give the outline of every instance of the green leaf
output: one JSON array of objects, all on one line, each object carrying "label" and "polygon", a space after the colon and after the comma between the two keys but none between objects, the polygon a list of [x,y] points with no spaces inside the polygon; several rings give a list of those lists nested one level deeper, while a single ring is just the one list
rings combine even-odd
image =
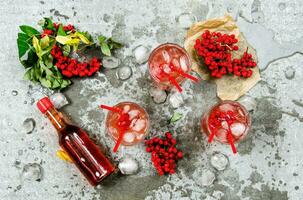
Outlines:
[{"label": "green leaf", "polygon": [[71,84],[71,81],[66,79],[62,81],[61,85],[61,89],[65,88],[66,87]]},{"label": "green leaf", "polygon": [[36,35],[40,35],[40,32],[38,31],[34,28],[30,26],[25,25],[21,25],[23,26],[20,26],[20,29],[26,34],[31,37],[32,36]]},{"label": "green leaf", "polygon": [[113,47],[110,49],[116,49],[124,47],[122,46],[124,45],[120,43],[116,41],[115,41],[111,38],[108,39],[108,44],[109,44]]},{"label": "green leaf", "polygon": [[54,89],[60,87],[60,85],[61,85],[57,79],[55,79],[52,83],[52,88]]},{"label": "green leaf", "polygon": [[67,35],[63,28],[63,26],[64,25],[60,24],[58,30],[57,35],[62,36],[66,36]]},{"label": "green leaf", "polygon": [[41,59],[42,50],[40,44],[39,45],[39,40],[34,36],[32,41],[33,45],[33,46],[38,57]]},{"label": "green leaf", "polygon": [[50,88],[52,85],[50,81],[45,78],[41,78],[39,79],[41,84],[45,87]]},{"label": "green leaf", "polygon": [[98,35],[99,44],[103,43],[103,41],[104,43],[107,38],[105,36],[101,35],[99,37]]},{"label": "green leaf", "polygon": [[17,40],[17,44],[18,48],[19,59],[23,57],[29,49],[30,47],[28,43],[23,40],[18,38]]},{"label": "green leaf", "polygon": [[[36,63],[38,59],[37,55],[36,54],[33,50],[29,49],[31,50],[28,50],[24,56],[21,58],[20,59],[21,64],[26,68],[33,67]],[[22,60],[23,57],[25,57],[26,54],[27,56],[27,58]]]},{"label": "green leaf", "polygon": [[28,70],[27,70],[25,74],[24,75],[24,79],[27,80],[31,80],[32,78],[31,74],[32,68]]},{"label": "green leaf", "polygon": [[183,116],[183,114],[181,113],[175,112],[170,120],[170,123],[172,123],[176,122],[182,118]]},{"label": "green leaf", "polygon": [[51,19],[49,18],[44,18],[45,22],[44,21],[43,29],[46,29],[55,30],[55,28]]},{"label": "green leaf", "polygon": [[91,43],[88,38],[87,38],[82,34],[79,32],[75,32],[75,34],[74,35],[78,37],[84,44],[90,44]]},{"label": "green leaf", "polygon": [[111,56],[111,52],[109,47],[107,43],[102,43],[100,44],[101,46],[101,51],[104,55],[109,56]]},{"label": "green leaf", "polygon": [[70,46],[66,45],[65,44],[62,48],[64,57],[65,56],[68,56],[70,54],[71,50]]},{"label": "green leaf", "polygon": [[18,39],[25,41],[26,41],[30,38],[27,34],[23,33],[18,33]]}]

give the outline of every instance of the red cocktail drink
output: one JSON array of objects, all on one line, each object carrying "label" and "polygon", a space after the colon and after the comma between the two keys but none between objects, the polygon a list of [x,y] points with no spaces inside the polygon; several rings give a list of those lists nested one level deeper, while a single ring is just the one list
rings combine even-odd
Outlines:
[{"label": "red cocktail drink", "polygon": [[180,46],[176,44],[167,43],[161,45],[154,49],[150,55],[148,62],[150,75],[156,85],[160,88],[164,90],[168,90],[172,88],[172,87],[176,87],[181,93],[182,90],[180,84],[187,78],[193,81],[198,82],[197,78],[190,75],[189,73],[191,69],[191,62],[189,57],[185,49]]},{"label": "red cocktail drink", "polygon": [[233,101],[222,101],[213,106],[210,110],[203,115],[201,121],[201,131],[208,135],[208,140],[210,143],[214,139],[222,143],[227,143],[231,144],[234,154],[236,151],[234,144],[242,140],[247,134],[251,126],[251,122],[250,117],[248,112],[240,103]]},{"label": "red cocktail drink", "polygon": [[[130,102],[122,102],[109,109],[111,109],[107,115],[106,122],[106,128],[109,135],[116,141],[117,145],[122,144],[128,146],[136,144],[140,142],[144,139],[148,132],[149,122],[149,118],[147,112],[141,107],[138,104]],[[108,107],[101,105],[101,107],[107,109]],[[114,151],[119,147],[116,147],[116,149],[114,147]]]}]

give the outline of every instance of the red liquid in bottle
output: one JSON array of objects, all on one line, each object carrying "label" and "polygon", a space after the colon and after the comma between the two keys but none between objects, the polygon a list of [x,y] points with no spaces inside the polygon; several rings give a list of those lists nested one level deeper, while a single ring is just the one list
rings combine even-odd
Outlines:
[{"label": "red liquid in bottle", "polygon": [[49,119],[57,130],[59,138],[59,143],[63,150],[70,156],[74,163],[90,183],[90,184],[94,186],[101,182],[105,178],[115,171],[115,166],[101,151],[90,139],[85,131],[80,128],[73,125],[69,124],[63,119],[62,114],[55,109],[53,105],[47,97],[45,97],[38,101],[37,105],[41,112],[45,114]]}]

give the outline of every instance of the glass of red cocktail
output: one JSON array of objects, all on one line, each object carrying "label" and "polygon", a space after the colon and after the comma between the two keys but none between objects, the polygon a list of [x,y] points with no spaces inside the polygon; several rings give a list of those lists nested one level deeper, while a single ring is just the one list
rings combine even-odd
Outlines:
[{"label": "glass of red cocktail", "polygon": [[159,46],[153,50],[149,57],[148,62],[149,69],[150,75],[155,85],[164,90],[168,90],[172,88],[172,87],[176,87],[180,93],[182,90],[180,84],[187,78],[193,81],[198,82],[197,78],[190,75],[189,73],[191,70],[191,62],[189,57],[185,49],[178,45],[170,43],[166,43]]},{"label": "glass of red cocktail", "polygon": [[216,104],[207,112],[202,116],[201,123],[201,131],[208,135],[208,142],[212,142],[213,139],[222,143],[226,143],[231,145],[233,152],[236,153],[236,149],[234,144],[244,139],[248,132],[251,126],[251,120],[248,111],[240,103],[233,101],[223,101]]},{"label": "glass of red cocktail", "polygon": [[101,108],[108,109],[109,111],[106,118],[106,128],[109,135],[116,141],[116,145],[114,148],[114,152],[116,152],[120,144],[127,146],[134,145],[144,140],[145,136],[148,134],[149,122],[149,117],[146,111],[141,107],[137,104],[132,102],[122,102],[112,107],[110,107],[105,105],[101,105]]}]

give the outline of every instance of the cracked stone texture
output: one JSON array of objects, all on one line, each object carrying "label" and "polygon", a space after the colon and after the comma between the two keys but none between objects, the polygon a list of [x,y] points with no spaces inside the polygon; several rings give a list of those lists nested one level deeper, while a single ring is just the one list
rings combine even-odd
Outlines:
[{"label": "cracked stone texture", "polygon": [[[0,163],[0,199],[55,199],[102,199],[106,200],[131,199],[182,199],[233,200],[300,200],[303,196],[303,169],[302,160],[303,154],[302,143],[299,138],[303,127],[303,90],[301,89],[303,77],[303,34],[303,4],[301,0],[288,1],[284,0],[212,0],[142,1],[119,1],[77,0],[64,2],[40,0],[2,0],[1,5],[0,31],[2,39],[0,51],[0,78],[1,82],[0,95],[0,149],[2,161]],[[22,79],[24,70],[17,58],[16,38],[19,24],[35,25],[43,16],[51,16],[57,21],[74,24],[82,30],[86,30],[96,35],[102,33],[125,43],[126,47],[116,53],[122,61],[121,66],[131,66],[133,73],[132,77],[124,82],[116,79],[116,70],[102,70],[91,78],[76,80],[64,93],[72,103],[62,110],[87,131],[91,137],[100,142],[109,150],[113,147],[113,142],[105,133],[104,120],[107,113],[97,108],[100,103],[112,105],[127,100],[137,102],[147,110],[151,119],[150,136],[160,134],[168,130],[174,131],[186,156],[179,164],[178,173],[167,177],[157,177],[142,144],[133,147],[123,148],[113,158],[117,160],[127,154],[137,158],[140,164],[140,173],[130,176],[119,176],[95,188],[90,187],[74,167],[56,157],[55,153],[59,148],[55,131],[47,120],[43,118],[34,104],[39,98],[52,92]],[[154,103],[148,93],[151,86],[146,64],[136,65],[131,51],[137,46],[143,44],[151,49],[164,42],[173,42],[182,44],[186,30],[179,27],[176,19],[183,13],[190,13],[200,20],[221,16],[227,12],[231,14],[248,40],[257,50],[262,79],[248,94],[257,100],[257,109],[252,114],[252,129],[246,139],[238,145],[239,152],[236,156],[231,154],[230,147],[217,143],[208,146],[205,136],[199,132],[199,121],[203,112],[217,101],[214,85],[202,81],[198,86],[186,81],[183,85],[185,104],[176,111],[184,113],[184,118],[172,126],[165,124],[175,110],[167,102],[159,105]],[[40,181],[23,182],[21,178],[22,167],[29,163],[39,163],[44,171]],[[217,178],[211,186],[203,187],[196,183],[195,171],[200,168],[214,171]],[[210,156],[215,152],[221,152],[228,156],[230,163],[225,171],[215,171],[210,165]],[[23,131],[22,124],[26,118],[34,118],[36,126],[31,135]]]}]

